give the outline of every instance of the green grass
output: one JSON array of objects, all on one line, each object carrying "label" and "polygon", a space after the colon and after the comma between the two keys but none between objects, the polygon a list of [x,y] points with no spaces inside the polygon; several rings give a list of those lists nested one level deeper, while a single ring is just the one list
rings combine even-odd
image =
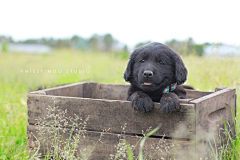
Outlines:
[{"label": "green grass", "polygon": [[[83,52],[70,50],[59,50],[49,54],[37,55],[33,54],[15,53],[6,53],[0,52],[0,159],[25,159],[29,158],[27,147],[26,126],[27,128],[27,108],[26,101],[28,92],[40,88],[47,88],[62,84],[73,83],[81,81],[97,81],[103,83],[120,83],[124,84],[123,74],[127,64],[127,59],[120,59],[113,55],[109,55],[102,53]],[[240,58],[215,58],[193,57],[184,57],[183,59],[189,71],[189,75],[186,84],[191,85],[197,90],[214,91],[215,87],[223,86],[228,87],[236,87],[238,96],[240,92]],[[66,69],[85,70],[90,70],[90,73],[66,73]],[[43,70],[43,73],[24,73],[25,70]],[[61,69],[63,73],[48,73],[48,70],[55,70]],[[238,123],[236,127],[238,139],[239,140],[240,125]],[[234,146],[240,151],[240,142],[238,140]],[[237,97],[238,110],[240,110],[240,96]],[[239,113],[237,113],[237,120],[239,123]]]}]

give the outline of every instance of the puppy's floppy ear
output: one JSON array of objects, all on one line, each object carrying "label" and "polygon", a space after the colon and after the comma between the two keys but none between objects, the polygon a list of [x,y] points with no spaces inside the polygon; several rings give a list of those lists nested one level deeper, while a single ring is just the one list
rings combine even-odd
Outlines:
[{"label": "puppy's floppy ear", "polygon": [[127,81],[131,82],[132,80],[132,76],[133,66],[134,62],[132,57],[131,57],[128,63],[127,67],[125,71],[124,76],[125,81]]},{"label": "puppy's floppy ear", "polygon": [[135,49],[137,50],[133,50],[135,51],[131,54],[130,59],[128,63],[127,67],[125,71],[124,76],[125,81],[127,81],[132,82],[133,80],[133,66],[135,62],[136,54],[137,56],[138,49]]},{"label": "puppy's floppy ear", "polygon": [[180,85],[184,83],[186,81],[187,77],[187,73],[188,73],[186,68],[180,56],[176,53],[173,55],[172,56],[172,57],[175,63],[175,77],[178,85]]}]

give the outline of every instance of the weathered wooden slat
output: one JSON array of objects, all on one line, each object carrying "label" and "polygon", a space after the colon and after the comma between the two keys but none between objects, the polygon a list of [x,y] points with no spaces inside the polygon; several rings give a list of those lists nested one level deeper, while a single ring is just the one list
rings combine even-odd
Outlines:
[{"label": "weathered wooden slat", "polygon": [[[98,97],[99,91],[100,83],[92,82],[88,83],[85,83],[83,87],[84,87],[83,90],[84,91],[83,96],[85,98],[91,98],[95,99]],[[101,99],[101,98],[97,98],[99,99]]]},{"label": "weathered wooden slat", "polygon": [[[33,94],[43,94],[45,91],[46,95],[62,96],[77,97],[91,98],[98,99],[122,100],[126,100],[127,96],[127,92],[129,87],[129,85],[114,84],[103,84],[96,82],[81,82],[79,83],[70,84],[66,85],[38,91],[30,92]],[[213,93],[213,92],[198,91],[194,90],[184,89],[186,90],[188,99],[194,98],[195,99]],[[185,104],[185,100],[180,100],[184,101]]]},{"label": "weathered wooden slat", "polygon": [[43,95],[47,95],[45,91],[41,90],[37,91],[30,92],[30,94],[34,94]]},{"label": "weathered wooden slat", "polygon": [[182,103],[180,104],[181,108],[180,106],[180,112],[187,112],[192,113],[190,112],[194,113],[195,111],[195,105],[193,104],[188,104]]},{"label": "weathered wooden slat", "polygon": [[84,86],[84,98],[104,99],[115,100],[126,100],[127,98],[127,93],[129,85],[110,84],[105,84],[90,82],[92,83],[85,83]]},{"label": "weathered wooden slat", "polygon": [[[86,156],[90,156],[87,158],[91,160],[102,159],[110,159],[110,154],[115,155],[117,150],[116,146],[119,144],[120,137],[123,137],[131,146],[135,146],[133,150],[133,153],[135,157],[134,160],[139,154],[139,147],[140,141],[142,137],[138,137],[133,135],[123,135],[117,134],[105,133],[90,131],[85,131],[85,138],[81,138],[78,146],[76,149],[79,157],[82,153],[86,153]],[[149,137],[145,142],[144,147],[144,156],[148,156],[152,155],[154,159],[159,159],[163,158],[167,159],[175,155],[175,159],[189,159],[189,156],[194,156],[194,152],[195,148],[191,145],[193,145],[191,141],[177,141],[169,139],[165,139],[153,138]],[[40,127],[40,131],[38,126],[28,125],[28,132],[27,130],[28,138],[28,144],[30,155],[34,154],[38,148],[40,141],[40,148],[38,154],[42,155],[47,154],[47,148],[52,148],[50,145],[54,138],[46,139],[52,135],[51,133],[44,137],[39,134],[42,130],[54,130],[49,127]],[[62,136],[63,141],[69,138],[70,129],[65,130],[65,134],[61,128],[58,132]],[[102,133],[101,142],[98,141]],[[157,150],[157,146],[163,151]],[[74,136],[76,132],[73,132],[72,137]],[[126,156],[124,159],[127,159],[127,153]],[[84,151],[85,147],[87,149]],[[88,151],[92,151],[91,153]],[[153,152],[158,151],[155,153]],[[60,144],[60,142],[57,143]]]},{"label": "weathered wooden slat", "polygon": [[30,124],[34,124],[39,121],[36,119],[42,118],[42,119],[48,115],[48,106],[57,107],[63,111],[67,110],[66,117],[75,117],[74,113],[75,114],[84,119],[89,115],[91,117],[87,123],[87,129],[90,130],[103,131],[101,130],[110,128],[110,132],[114,132],[121,133],[122,131],[121,126],[127,125],[126,129],[126,133],[137,134],[142,134],[142,131],[146,131],[149,127],[156,128],[161,122],[162,126],[154,135],[157,136],[161,136],[181,138],[190,138],[194,135],[195,131],[195,123],[194,104],[182,105],[180,111],[178,112],[165,113],[160,111],[159,107],[160,103],[154,103],[155,106],[153,110],[147,113],[142,113],[138,111],[133,110],[131,102],[127,101],[108,100],[100,99],[81,98],[71,97],[39,95],[33,94],[28,94],[28,120]]},{"label": "weathered wooden slat", "polygon": [[215,92],[228,88],[226,87],[216,87],[215,90]]},{"label": "weathered wooden slat", "polygon": [[78,97],[83,97],[83,85],[87,82],[79,82],[81,83],[67,84],[69,85],[60,86],[48,89],[41,90],[37,91],[31,92],[31,94],[38,94],[60,96]]},{"label": "weathered wooden slat", "polygon": [[127,98],[127,94],[129,86],[130,85],[125,85],[107,84],[109,85],[104,84],[100,84],[100,90],[99,88],[100,94],[98,95],[100,95],[99,99],[103,99],[120,100],[126,100]]},{"label": "weathered wooden slat", "polygon": [[179,99],[179,102],[185,104],[189,103],[192,99],[193,101],[193,98],[189,98],[191,99]]},{"label": "weathered wooden slat", "polygon": [[192,98],[196,99],[210,94],[214,92],[199,91],[187,89],[185,89],[185,90],[187,94],[187,98],[190,99],[188,98]]},{"label": "weathered wooden slat", "polygon": [[[85,83],[84,89],[85,93],[84,99],[85,98],[89,98],[102,99],[121,100],[126,100],[127,96],[127,92],[129,87],[129,85],[111,84],[103,84],[94,82]],[[189,99],[182,99],[179,101],[183,101],[184,104],[186,100],[187,101],[188,101],[192,99],[196,99],[212,93],[214,92],[199,91],[187,89],[185,89],[187,94],[187,98]]]}]

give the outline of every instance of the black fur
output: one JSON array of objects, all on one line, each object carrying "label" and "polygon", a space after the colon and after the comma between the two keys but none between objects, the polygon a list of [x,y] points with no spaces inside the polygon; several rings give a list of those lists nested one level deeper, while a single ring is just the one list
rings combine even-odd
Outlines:
[{"label": "black fur", "polygon": [[[132,84],[131,85],[128,91],[128,100],[132,102],[134,108],[140,111],[145,112],[150,111],[153,107],[153,102],[160,102],[160,108],[162,111],[169,112],[179,109],[179,98],[186,98],[186,93],[183,87],[179,86],[186,81],[187,75],[187,70],[182,60],[179,55],[167,46],[160,43],[154,42],[143,46],[135,50],[131,55],[126,70],[124,74],[124,79]],[[168,86],[177,82],[178,87],[175,90],[169,93],[164,93],[163,95],[163,90]],[[150,84],[152,85],[145,85]]]}]

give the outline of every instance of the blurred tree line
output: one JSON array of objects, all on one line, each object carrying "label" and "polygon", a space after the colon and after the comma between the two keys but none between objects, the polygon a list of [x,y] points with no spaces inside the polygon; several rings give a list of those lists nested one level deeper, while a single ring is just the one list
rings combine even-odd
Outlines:
[{"label": "blurred tree line", "polygon": [[[129,49],[127,45],[121,43],[117,40],[109,33],[102,35],[95,34],[93,35],[89,38],[84,38],[77,35],[72,36],[71,38],[61,39],[48,38],[34,39],[28,39],[23,41],[19,41],[15,42],[11,37],[0,36],[0,42],[5,42],[1,44],[5,46],[6,46],[6,43],[13,43],[34,44],[44,44],[50,46],[50,47],[59,49],[60,48],[69,48],[83,50],[103,51],[108,52],[121,53],[123,57],[128,57]],[[211,44],[207,43],[201,44],[196,44],[192,38],[188,38],[187,40],[181,41],[174,39],[173,39],[164,43],[181,55],[190,55],[194,54],[195,55],[202,56],[204,53],[204,47]],[[135,45],[135,48],[137,48],[148,43],[151,43],[151,41],[147,41],[145,42],[141,42]]]},{"label": "blurred tree line", "polygon": [[[179,41],[175,39],[169,40],[171,41],[166,41],[165,44],[167,45],[176,52],[180,54],[181,55],[194,55],[203,56],[204,52],[204,47],[207,45],[211,45],[210,43],[198,44],[195,43],[192,38],[188,38],[188,39],[183,41]],[[136,45],[136,49],[137,48],[148,43],[151,43],[151,41],[147,41],[145,42],[141,42]]]},{"label": "blurred tree line", "polygon": [[196,44],[193,40],[192,38],[188,38],[187,40],[183,41],[178,41],[174,39],[170,40],[172,41],[167,41],[165,44],[167,45],[175,51],[181,54],[182,55],[187,55],[194,54],[200,56],[202,56],[204,53],[204,47],[207,45],[211,45],[208,43],[200,44]]},{"label": "blurred tree line", "polygon": [[42,44],[50,46],[50,47],[59,49],[60,48],[69,48],[85,50],[90,49],[96,51],[105,51],[107,52],[120,51],[120,50],[129,52],[128,51],[128,47],[124,44],[120,44],[111,34],[108,33],[104,35],[93,34],[90,38],[84,38],[77,35],[72,36],[74,37],[63,39],[46,38],[36,39],[29,39],[21,41],[16,41],[15,43],[11,37],[1,36],[0,37],[0,42],[11,43],[33,44]]}]

